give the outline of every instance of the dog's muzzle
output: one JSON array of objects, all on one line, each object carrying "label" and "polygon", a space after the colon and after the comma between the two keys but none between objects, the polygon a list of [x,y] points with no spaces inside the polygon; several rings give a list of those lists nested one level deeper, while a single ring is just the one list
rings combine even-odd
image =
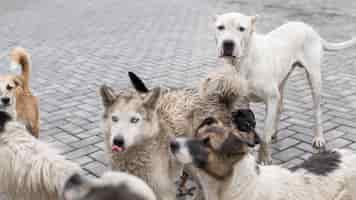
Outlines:
[{"label": "dog's muzzle", "polygon": [[235,46],[234,42],[231,40],[227,40],[225,41],[224,41],[222,45],[223,51],[222,56],[231,57],[235,56],[233,55]]}]

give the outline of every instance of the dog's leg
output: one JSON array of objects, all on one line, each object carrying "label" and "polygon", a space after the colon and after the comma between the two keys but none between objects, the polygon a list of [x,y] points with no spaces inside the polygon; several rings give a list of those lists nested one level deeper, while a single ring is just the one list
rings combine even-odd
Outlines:
[{"label": "dog's leg", "polygon": [[291,74],[294,70],[297,65],[293,64],[290,70],[279,86],[279,90],[280,96],[278,103],[278,111],[275,123],[275,130],[276,130],[273,136],[272,137],[272,141],[275,142],[277,141],[278,127],[278,125],[283,108],[284,88],[285,85],[287,81]]},{"label": "dog's leg", "polygon": [[264,139],[261,143],[260,149],[259,152],[259,162],[261,162],[261,164],[271,164],[272,162],[270,146],[272,137],[276,130],[275,129],[275,123],[277,119],[278,115],[279,102],[281,97],[278,91],[278,89],[277,89],[269,96],[267,101],[266,110],[266,114],[264,132]]},{"label": "dog's leg", "polygon": [[272,142],[276,142],[278,138],[277,139],[278,135],[278,126],[280,118],[283,108],[283,87],[284,86],[280,87],[279,92],[280,90],[280,97],[278,101],[278,110],[276,118],[274,124],[274,129],[275,131],[273,135],[272,136]]},{"label": "dog's leg", "polygon": [[315,124],[315,133],[313,141],[313,146],[317,148],[323,148],[325,144],[325,140],[323,135],[321,114],[322,116],[321,109],[321,78],[314,74],[311,77],[311,74],[307,73],[309,75],[307,75],[310,87],[312,91],[312,96],[314,104]]},{"label": "dog's leg", "polygon": [[313,146],[316,148],[323,148],[325,144],[325,140],[323,135],[321,114],[322,116],[321,107],[321,76],[320,67],[314,68],[309,68],[309,66],[305,66],[308,82],[310,87],[313,100],[314,115],[315,121],[315,129],[314,131],[315,133],[313,141]]},{"label": "dog's leg", "polygon": [[322,85],[321,81],[321,70],[320,70],[322,55],[323,57],[322,45],[319,39],[315,39],[314,41],[305,44],[303,55],[299,57],[300,64],[306,71],[307,77],[312,94],[314,111],[315,125],[315,133],[313,141],[313,146],[317,148],[323,148],[325,144],[325,140],[323,135],[321,114],[322,116],[321,107],[321,89]]}]

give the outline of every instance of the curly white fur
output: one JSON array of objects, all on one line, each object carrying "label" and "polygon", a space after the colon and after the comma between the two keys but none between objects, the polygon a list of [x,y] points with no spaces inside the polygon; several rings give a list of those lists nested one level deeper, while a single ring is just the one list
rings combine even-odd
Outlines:
[{"label": "curly white fur", "polygon": [[0,192],[4,193],[12,200],[55,200],[60,199],[60,192],[66,179],[74,173],[77,173],[81,171],[78,165],[65,159],[64,157],[59,155],[55,150],[48,145],[37,140],[26,131],[25,127],[17,122],[7,122],[4,132],[0,132],[0,178],[1,182],[0,187]]}]

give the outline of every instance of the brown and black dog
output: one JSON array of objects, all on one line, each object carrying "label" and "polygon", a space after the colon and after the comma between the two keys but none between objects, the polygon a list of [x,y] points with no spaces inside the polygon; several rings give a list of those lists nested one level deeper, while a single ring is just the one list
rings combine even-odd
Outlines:
[{"label": "brown and black dog", "polygon": [[22,75],[0,75],[0,110],[6,111],[15,117],[17,120],[22,122],[33,136],[37,138],[39,137],[39,116],[38,101],[37,97],[33,96],[30,89],[29,82],[30,72],[31,68],[30,59],[30,55],[26,52],[27,51],[19,46],[11,51],[10,56],[12,66],[20,66],[22,70]]}]

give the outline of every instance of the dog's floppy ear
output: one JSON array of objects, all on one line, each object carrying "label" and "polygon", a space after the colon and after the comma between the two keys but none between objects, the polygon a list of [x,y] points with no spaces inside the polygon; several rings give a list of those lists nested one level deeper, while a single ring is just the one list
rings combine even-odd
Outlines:
[{"label": "dog's floppy ear", "polygon": [[115,103],[116,96],[114,91],[111,87],[104,85],[102,85],[99,90],[100,95],[102,99],[103,104],[105,107],[109,107],[109,106],[113,105],[114,101]]},{"label": "dog's floppy ear", "polygon": [[255,130],[256,124],[255,116],[251,109],[240,109],[236,112],[232,112],[232,122],[238,132],[237,136],[240,140],[246,144],[251,147],[253,147],[258,144],[260,144],[261,141],[258,135]]},{"label": "dog's floppy ear", "polygon": [[160,96],[161,91],[159,87],[152,89],[150,93],[146,96],[144,100],[144,104],[143,105],[147,108],[153,109],[155,108],[157,103]]},{"label": "dog's floppy ear", "polygon": [[261,140],[257,133],[254,130],[250,132],[239,132],[237,135],[235,131],[234,135],[243,143],[246,144],[250,147],[255,147],[256,145],[261,143]]},{"label": "dog's floppy ear", "polygon": [[240,132],[236,130],[232,130],[232,132],[230,132],[228,136],[222,144],[220,150],[220,151],[224,153],[224,154],[231,155],[248,152],[248,148],[246,147],[254,147],[258,142],[259,144],[259,139],[258,135],[254,132],[248,133],[244,132]]},{"label": "dog's floppy ear", "polygon": [[249,109],[240,109],[235,112],[232,113],[232,122],[234,127],[239,130],[245,132],[249,132],[255,129],[256,125],[256,122],[254,113]]},{"label": "dog's floppy ear", "polygon": [[128,75],[130,79],[133,86],[137,92],[144,93],[148,93],[149,91],[149,90],[144,83],[136,74],[132,72],[128,72]]}]

